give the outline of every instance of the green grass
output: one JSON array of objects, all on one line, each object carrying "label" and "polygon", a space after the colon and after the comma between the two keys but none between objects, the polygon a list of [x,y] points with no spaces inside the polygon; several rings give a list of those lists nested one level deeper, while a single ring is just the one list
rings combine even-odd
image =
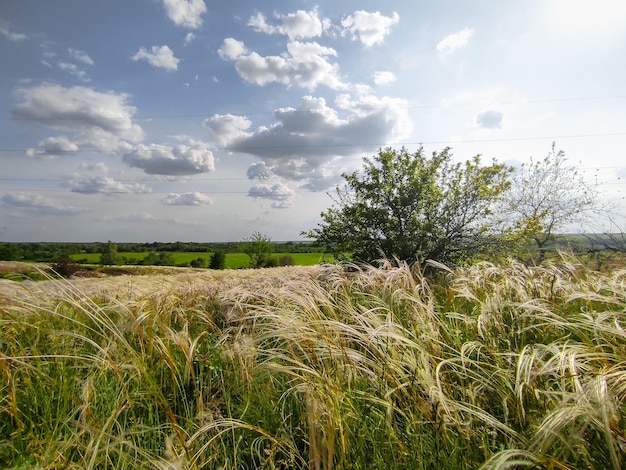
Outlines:
[{"label": "green grass", "polygon": [[178,274],[0,285],[0,468],[101,468],[442,469],[550,468],[555,469],[624,468],[626,457],[626,269],[595,273],[573,259],[534,268],[513,262],[500,266],[484,263],[426,277],[408,266],[380,268],[335,265],[254,270],[182,271]]},{"label": "green grass", "polygon": [[[278,259],[282,256],[292,256],[295,265],[308,266],[318,264],[325,261],[330,262],[334,261],[332,255],[321,253],[273,253],[271,256]],[[173,261],[175,266],[187,266],[193,259],[202,258],[209,262],[211,253],[179,252],[172,252]],[[226,256],[226,268],[232,269],[247,268],[249,264],[249,257],[243,253],[228,253]],[[100,261],[100,253],[85,253],[83,254],[74,254],[70,256],[73,260],[79,261],[83,260],[89,264],[98,264]],[[135,263],[144,259],[149,253],[121,252],[118,254],[129,263]]]}]

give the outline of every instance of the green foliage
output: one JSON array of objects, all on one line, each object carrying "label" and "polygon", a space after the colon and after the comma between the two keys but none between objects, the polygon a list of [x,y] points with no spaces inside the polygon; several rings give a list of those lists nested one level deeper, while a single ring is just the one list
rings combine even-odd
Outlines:
[{"label": "green foliage", "polygon": [[209,267],[211,269],[216,269],[220,270],[225,268],[226,262],[226,255],[225,251],[221,250],[216,250],[211,256]]},{"label": "green foliage", "polygon": [[206,258],[198,257],[190,262],[190,267],[195,268],[206,268],[207,266],[207,262]]},{"label": "green foliage", "polygon": [[118,249],[117,244],[109,240],[102,248],[100,260],[100,264],[105,265],[117,265],[122,263],[122,260],[118,253]]},{"label": "green foliage", "polygon": [[278,258],[278,265],[281,266],[291,266],[295,264],[293,256],[289,255],[283,255]]},{"label": "green foliage", "polygon": [[449,149],[433,153],[429,159],[421,148],[411,155],[404,147],[399,151],[388,148],[380,151],[372,158],[365,158],[362,173],[343,174],[346,181],[346,188],[337,188],[333,206],[321,214],[322,224],[304,235],[327,247],[337,258],[343,253],[352,253],[353,260],[370,262],[383,258],[423,264],[428,258],[445,263],[454,263],[487,249],[498,242],[492,211],[496,202],[509,187],[509,168],[494,161],[490,166],[482,166],[479,155],[463,163],[454,163]]},{"label": "green foliage", "polygon": [[273,249],[270,238],[258,232],[254,232],[251,236],[244,238],[238,247],[238,251],[246,254],[249,258],[249,268],[259,268],[263,266],[267,258],[271,253]]},{"label": "green foliage", "polygon": [[174,257],[172,253],[164,252],[158,253],[149,253],[141,262],[141,264],[147,266],[151,265],[154,266],[174,266],[175,264]]}]

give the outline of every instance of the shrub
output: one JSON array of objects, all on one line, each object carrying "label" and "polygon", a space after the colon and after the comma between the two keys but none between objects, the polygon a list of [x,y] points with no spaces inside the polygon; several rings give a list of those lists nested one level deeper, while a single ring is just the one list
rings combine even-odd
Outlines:
[{"label": "shrub", "polygon": [[278,265],[281,266],[293,266],[294,264],[294,260],[292,256],[288,255],[282,255],[278,260]]}]

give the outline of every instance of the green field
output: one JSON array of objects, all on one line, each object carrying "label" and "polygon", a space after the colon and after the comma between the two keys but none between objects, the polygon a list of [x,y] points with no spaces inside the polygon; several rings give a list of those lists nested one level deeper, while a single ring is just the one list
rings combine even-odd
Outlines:
[{"label": "green field", "polygon": [[[295,265],[304,266],[310,266],[318,264],[322,262],[331,262],[335,259],[330,254],[322,253],[272,253],[272,257],[278,259],[282,256],[292,256]],[[212,253],[184,252],[171,252],[175,266],[188,266],[190,262],[198,258],[203,258],[209,262]],[[233,269],[244,268],[248,267],[249,260],[248,256],[243,253],[226,253],[226,268]],[[101,255],[98,253],[71,254],[70,256],[73,260],[90,264],[99,264]],[[135,264],[147,257],[149,253],[125,252],[120,252],[119,255],[126,260],[126,264]]]}]

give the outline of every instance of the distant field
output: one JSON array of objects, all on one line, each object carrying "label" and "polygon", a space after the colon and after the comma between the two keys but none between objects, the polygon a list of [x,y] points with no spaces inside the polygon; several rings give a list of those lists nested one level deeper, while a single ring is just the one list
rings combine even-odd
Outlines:
[{"label": "distant field", "polygon": [[[334,259],[331,255],[324,253],[273,253],[271,256],[278,259],[282,256],[292,256],[295,265],[306,266],[315,265],[325,261],[331,263]],[[183,252],[171,252],[175,265],[180,266],[187,265],[193,260],[200,258],[207,259],[207,264],[210,259],[211,253]],[[249,260],[248,256],[243,253],[228,253],[226,256],[226,268],[236,269],[248,267]],[[74,254],[70,257],[77,261],[83,261],[89,264],[99,264],[101,254],[97,253],[86,253],[84,254]],[[142,260],[149,254],[147,253],[125,252],[120,252],[120,257],[125,258],[128,263],[132,264]]]}]

